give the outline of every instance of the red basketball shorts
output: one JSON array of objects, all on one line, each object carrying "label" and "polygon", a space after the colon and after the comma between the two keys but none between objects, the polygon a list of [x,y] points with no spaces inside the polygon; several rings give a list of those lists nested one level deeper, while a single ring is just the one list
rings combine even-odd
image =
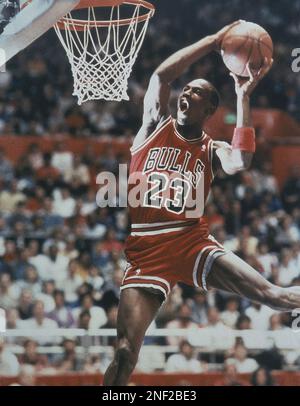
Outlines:
[{"label": "red basketball shorts", "polygon": [[150,288],[161,292],[166,298],[176,283],[181,282],[188,285],[198,287],[207,290],[206,279],[209,273],[213,263],[216,258],[226,253],[224,247],[215,240],[209,233],[207,224],[201,221],[188,226],[185,220],[184,222],[173,222],[142,225],[132,225],[132,230],[131,234],[127,240],[125,251],[128,263],[122,283],[121,290],[133,287]]}]

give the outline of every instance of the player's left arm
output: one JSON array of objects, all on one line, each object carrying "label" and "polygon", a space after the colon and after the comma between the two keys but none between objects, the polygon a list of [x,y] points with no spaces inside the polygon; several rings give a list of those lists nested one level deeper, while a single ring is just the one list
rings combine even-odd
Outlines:
[{"label": "player's left arm", "polygon": [[232,73],[230,73],[235,82],[235,89],[237,97],[237,123],[231,145],[223,142],[214,142],[214,147],[215,153],[214,159],[216,162],[216,156],[218,157],[225,173],[232,175],[240,171],[248,169],[250,167],[255,149],[255,132],[251,122],[250,99],[251,94],[258,84],[269,71],[271,68],[273,60],[265,59],[265,62],[262,68],[258,71],[253,71],[248,65],[249,79],[241,78]]}]

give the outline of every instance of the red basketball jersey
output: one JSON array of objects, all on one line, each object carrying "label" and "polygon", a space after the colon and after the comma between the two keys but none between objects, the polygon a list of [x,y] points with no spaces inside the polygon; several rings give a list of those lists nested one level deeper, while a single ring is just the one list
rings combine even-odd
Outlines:
[{"label": "red basketball jersey", "polygon": [[[213,141],[204,131],[198,139],[188,140],[182,137],[176,129],[174,120],[170,117],[138,147],[132,149],[128,195],[131,219],[131,233],[126,242],[125,252],[128,263],[120,290],[131,288],[148,288],[152,292],[162,293],[165,299],[176,283],[180,282],[207,290],[207,277],[215,259],[226,253],[225,248],[210,235],[207,223],[202,216],[213,178],[212,167]],[[144,186],[138,188],[137,184]]]},{"label": "red basketball jersey", "polygon": [[[203,215],[204,206],[208,196],[213,176],[212,167],[213,141],[204,131],[201,137],[193,140],[188,140],[182,137],[176,129],[174,120],[171,116],[163,122],[161,126],[148,137],[145,142],[136,148],[131,148],[132,156],[130,171],[128,194],[131,220],[133,225],[171,222],[194,221]],[[143,184],[142,190],[137,196],[140,204],[136,204],[132,198],[138,184]]]}]

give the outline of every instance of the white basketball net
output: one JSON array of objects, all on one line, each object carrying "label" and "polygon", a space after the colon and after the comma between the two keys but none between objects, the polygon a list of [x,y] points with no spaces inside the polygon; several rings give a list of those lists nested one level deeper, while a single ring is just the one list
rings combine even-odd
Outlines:
[{"label": "white basketball net", "polygon": [[[66,51],[71,67],[74,80],[74,88],[73,95],[78,97],[78,104],[91,100],[97,100],[102,99],[110,101],[130,100],[127,93],[128,85],[128,80],[140,49],[145,37],[150,17],[150,14],[145,21],[137,21],[140,14],[141,5],[136,5],[130,22],[127,26],[122,26],[117,23],[111,23],[106,27],[97,27],[95,23],[97,21],[94,8],[90,6],[87,10],[88,18],[81,31],[75,30],[76,23],[70,12],[61,22],[64,24],[64,29],[60,28],[57,23],[54,27],[59,39]],[[111,21],[117,16],[115,20],[120,18],[120,5],[111,8],[110,17]]]}]

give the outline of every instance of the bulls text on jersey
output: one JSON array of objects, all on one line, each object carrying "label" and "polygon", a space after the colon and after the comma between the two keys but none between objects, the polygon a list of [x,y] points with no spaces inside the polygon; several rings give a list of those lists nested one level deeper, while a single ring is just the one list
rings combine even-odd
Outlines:
[{"label": "bulls text on jersey", "polygon": [[[188,170],[189,165],[192,155],[189,151],[182,151],[181,149],[172,147],[159,147],[155,148],[151,148],[149,151],[144,165],[143,172],[145,174],[156,171],[165,171],[173,173],[178,173],[183,177],[190,182],[195,189],[204,171],[205,166],[201,160],[197,159],[195,163],[192,171]],[[180,165],[179,162],[184,162]],[[181,158],[184,156],[184,159]]]}]

